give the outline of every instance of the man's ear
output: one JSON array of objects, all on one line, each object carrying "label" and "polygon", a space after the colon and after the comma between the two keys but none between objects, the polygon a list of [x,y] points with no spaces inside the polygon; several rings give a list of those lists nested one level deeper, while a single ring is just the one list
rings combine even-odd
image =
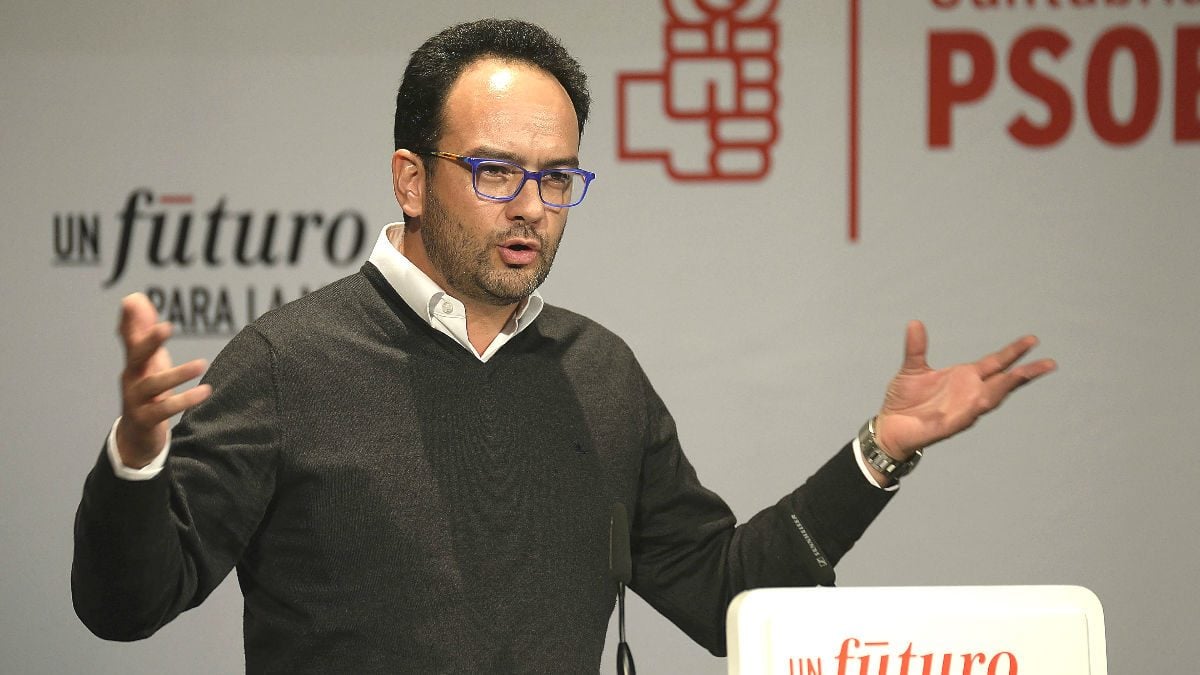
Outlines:
[{"label": "man's ear", "polygon": [[397,202],[407,217],[418,217],[422,216],[423,193],[425,189],[425,174],[422,161],[416,154],[406,149],[399,149],[392,156],[392,168],[394,192]]}]

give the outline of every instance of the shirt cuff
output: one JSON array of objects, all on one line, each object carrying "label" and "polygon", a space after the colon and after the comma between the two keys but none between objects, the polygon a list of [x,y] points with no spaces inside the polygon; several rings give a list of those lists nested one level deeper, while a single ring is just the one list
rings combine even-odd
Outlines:
[{"label": "shirt cuff", "polygon": [[165,465],[171,441],[171,433],[168,429],[166,442],[163,448],[150,464],[140,469],[133,469],[123,464],[117,450],[116,429],[121,419],[119,416],[111,428],[106,445],[106,452],[114,473],[117,478],[130,481],[145,481],[155,478],[162,470]]},{"label": "shirt cuff", "polygon": [[882,487],[871,473],[862,455],[861,447],[857,435],[852,441],[852,448],[854,457],[860,470],[868,482],[875,487],[888,492],[893,492],[899,490],[899,482],[894,482],[889,487]]}]

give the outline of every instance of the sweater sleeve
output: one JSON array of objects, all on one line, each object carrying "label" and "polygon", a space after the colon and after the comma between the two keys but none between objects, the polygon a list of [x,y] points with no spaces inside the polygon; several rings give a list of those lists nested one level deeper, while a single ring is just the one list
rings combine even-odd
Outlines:
[{"label": "sweater sleeve", "polygon": [[729,603],[736,594],[752,588],[834,585],[834,566],[853,545],[894,494],[872,486],[862,477],[848,443],[802,485],[739,526],[731,510],[719,496],[702,486],[679,445],[675,425],[661,401],[647,384],[650,413],[638,502],[634,518],[632,549],[634,558],[632,589],[714,655],[725,655],[725,614]]},{"label": "sweater sleeve", "polygon": [[235,565],[259,525],[273,492],[280,441],[273,352],[264,339],[250,327],[235,337],[214,361],[203,381],[213,384],[213,395],[186,413],[175,430],[165,470],[149,481],[126,481],[117,477],[103,451],[86,481],[75,521],[75,547],[71,575],[75,612],[93,633],[104,639],[128,641],[147,637],[181,613],[203,601]]}]

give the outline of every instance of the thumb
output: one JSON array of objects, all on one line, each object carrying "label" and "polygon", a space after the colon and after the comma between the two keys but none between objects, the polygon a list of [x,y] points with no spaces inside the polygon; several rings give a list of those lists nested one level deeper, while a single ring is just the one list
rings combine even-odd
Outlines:
[{"label": "thumb", "polygon": [[917,372],[929,369],[926,359],[927,343],[926,331],[923,323],[917,320],[913,320],[907,323],[905,342],[905,355],[901,368],[901,372]]},{"label": "thumb", "polygon": [[143,333],[158,322],[158,314],[152,303],[145,294],[138,292],[124,297],[121,302],[121,315],[118,327],[118,332],[127,342],[130,338]]}]

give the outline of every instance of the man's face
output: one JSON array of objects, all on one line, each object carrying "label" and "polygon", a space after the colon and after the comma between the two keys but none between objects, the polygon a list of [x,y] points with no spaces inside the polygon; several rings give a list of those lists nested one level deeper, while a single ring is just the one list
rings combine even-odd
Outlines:
[{"label": "man's face", "polygon": [[[511,202],[494,202],[479,197],[473,189],[470,168],[448,159],[429,157],[423,161],[439,162],[426,190],[419,228],[426,255],[434,268],[433,280],[462,299],[503,306],[515,303],[530,295],[548,276],[564,228],[568,209],[547,207],[540,199],[536,182],[529,181]],[[567,93],[552,75],[526,64],[486,58],[468,67],[451,89],[444,108],[444,129],[437,150],[456,154],[508,160],[531,170],[577,165],[578,139],[577,118]]]}]

